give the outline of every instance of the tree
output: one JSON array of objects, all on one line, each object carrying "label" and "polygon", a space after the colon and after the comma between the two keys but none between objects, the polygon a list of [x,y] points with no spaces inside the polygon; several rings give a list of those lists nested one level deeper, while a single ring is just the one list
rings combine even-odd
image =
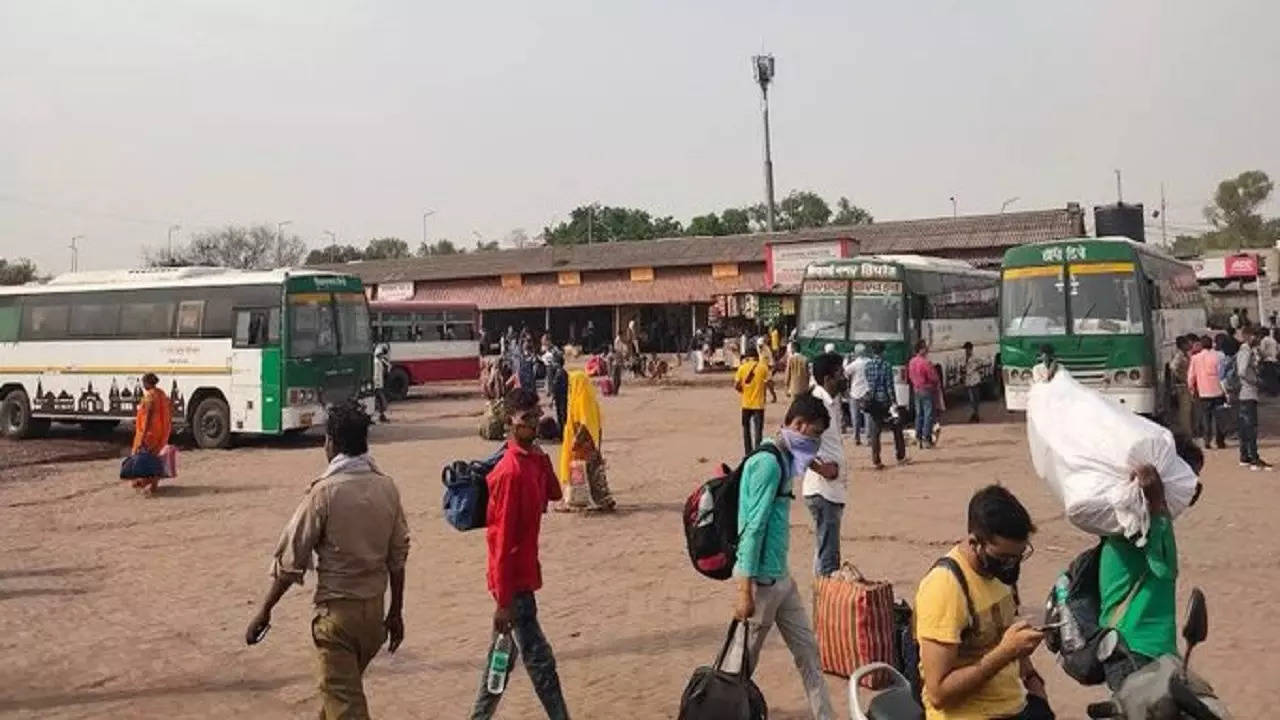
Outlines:
[{"label": "tree", "polygon": [[841,196],[837,203],[837,211],[830,224],[839,226],[852,225],[870,224],[874,221],[872,215],[864,209],[851,204],[847,197]]},{"label": "tree", "polygon": [[745,234],[750,232],[750,217],[747,210],[742,208],[727,208],[721,213],[720,222],[721,228],[725,234]]},{"label": "tree", "polygon": [[475,246],[475,252],[488,252],[501,250],[499,241],[489,241],[477,240]]},{"label": "tree", "polygon": [[720,217],[714,213],[707,213],[709,214],[693,217],[690,221],[685,234],[692,236],[716,236],[725,234],[723,228]]},{"label": "tree", "polygon": [[37,268],[27,257],[11,261],[0,258],[0,286],[7,285],[21,285],[37,280]]},{"label": "tree", "polygon": [[815,193],[808,191],[798,191],[792,190],[778,205],[777,209],[781,227],[790,230],[819,227],[826,225],[832,214],[831,210],[826,201]]},{"label": "tree", "polygon": [[1215,244],[1224,247],[1272,247],[1276,237],[1266,235],[1266,222],[1255,210],[1267,200],[1274,188],[1274,184],[1264,171],[1252,170],[1240,173],[1236,178],[1222,181],[1218,186],[1214,196],[1214,204],[1204,208],[1205,219],[1223,236],[1215,239]]},{"label": "tree", "polygon": [[351,245],[331,244],[321,249],[313,250],[307,255],[305,263],[309,265],[329,263],[330,264],[345,263],[364,259],[364,254],[362,250]]},{"label": "tree", "polygon": [[570,214],[570,219],[554,227],[544,228],[543,235],[547,244],[556,245],[642,240],[676,236],[683,232],[680,222],[669,216],[654,219],[647,211],[631,208],[606,206],[592,204],[575,208]]},{"label": "tree", "polygon": [[447,239],[441,239],[433,243],[429,244],[425,242],[419,244],[416,254],[418,258],[464,253],[466,248],[459,248],[451,241]]},{"label": "tree", "polygon": [[409,246],[405,241],[394,237],[383,237],[370,240],[364,252],[364,260],[398,259],[411,257]]},{"label": "tree", "polygon": [[277,227],[263,224],[252,226],[229,225],[220,229],[198,233],[186,244],[177,246],[171,252],[166,249],[144,251],[144,259],[150,266],[211,266],[241,269],[267,269],[299,265],[306,252],[306,244],[296,235],[277,237]]}]

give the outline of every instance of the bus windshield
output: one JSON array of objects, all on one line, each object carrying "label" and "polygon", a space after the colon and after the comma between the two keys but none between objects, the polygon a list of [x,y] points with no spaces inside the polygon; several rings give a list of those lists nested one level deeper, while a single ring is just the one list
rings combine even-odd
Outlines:
[{"label": "bus windshield", "polygon": [[290,308],[289,353],[291,357],[298,358],[320,355],[337,355],[338,348],[332,303],[328,293],[308,293],[289,296]]},{"label": "bus windshield", "polygon": [[1072,331],[1076,334],[1102,335],[1109,334],[1139,334],[1144,332],[1143,308],[1134,267],[1129,263],[1100,263],[1093,265],[1074,265],[1070,266],[1071,280]]},{"label": "bus windshield", "polygon": [[853,326],[852,339],[856,341],[887,340],[901,340],[903,336],[903,324],[902,299],[900,295],[853,295],[852,300],[852,320]]},{"label": "bus windshield", "polygon": [[806,282],[804,287],[798,323],[800,330],[798,335],[802,337],[829,339],[845,339],[849,316],[848,291],[848,281],[832,280],[813,280]]},{"label": "bus windshield", "polygon": [[335,295],[342,355],[360,355],[372,352],[369,315],[364,296],[360,293],[340,293]]},{"label": "bus windshield", "polygon": [[1067,333],[1066,310],[1063,276],[1065,271],[1060,265],[1006,269],[1003,278],[1001,304],[1002,327],[1007,336],[1034,336],[1063,335]]}]

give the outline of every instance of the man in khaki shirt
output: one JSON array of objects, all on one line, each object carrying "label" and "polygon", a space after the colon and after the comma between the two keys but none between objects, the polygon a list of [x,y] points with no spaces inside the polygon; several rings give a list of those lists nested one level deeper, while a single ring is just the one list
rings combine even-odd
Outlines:
[{"label": "man in khaki shirt", "polygon": [[[407,524],[394,481],[379,472],[368,453],[368,428],[372,421],[355,402],[329,408],[324,449],[330,464],[322,476],[315,480],[284,529],[275,551],[271,572],[273,583],[246,632],[246,642],[251,645],[261,641],[270,625],[271,611],[291,584],[301,584],[314,556],[317,579],[312,634],[318,655],[319,687],[323,704],[320,717],[330,720],[356,720],[370,717],[362,685],[362,672],[389,636],[388,652],[395,652],[404,637],[402,614],[405,563],[409,547]],[[383,601],[389,580],[391,591],[390,605],[383,617]]]},{"label": "man in khaki shirt", "polygon": [[810,383],[810,376],[807,358],[799,352],[794,342],[789,344],[785,381],[788,397],[795,397],[809,391]]}]

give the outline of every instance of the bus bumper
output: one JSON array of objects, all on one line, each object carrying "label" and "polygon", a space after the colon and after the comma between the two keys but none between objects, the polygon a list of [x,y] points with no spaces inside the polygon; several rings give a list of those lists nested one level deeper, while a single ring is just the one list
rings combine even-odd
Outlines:
[{"label": "bus bumper", "polygon": [[286,407],[281,409],[281,430],[288,430],[303,429],[315,426],[321,426],[325,424],[327,416],[324,406],[317,403],[304,405]]},{"label": "bus bumper", "polygon": [[[1154,388],[1130,388],[1122,389],[1118,388],[1098,387],[1085,385],[1097,391],[1105,398],[1135,413],[1144,414],[1152,414],[1156,412]],[[1005,389],[1005,399],[1007,409],[1013,411],[1026,411],[1030,385],[1007,385]]]}]

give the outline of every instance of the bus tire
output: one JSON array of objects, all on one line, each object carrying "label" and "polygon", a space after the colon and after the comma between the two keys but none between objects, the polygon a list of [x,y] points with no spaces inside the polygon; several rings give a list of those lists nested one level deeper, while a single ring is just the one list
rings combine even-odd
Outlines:
[{"label": "bus tire", "polygon": [[219,397],[205,397],[197,406],[192,416],[192,435],[197,446],[204,449],[222,449],[229,448],[231,444],[231,428],[229,407],[225,401]]},{"label": "bus tire", "polygon": [[0,404],[0,433],[9,438],[22,439],[42,436],[47,433],[51,424],[51,420],[32,417],[29,399],[25,391],[21,389],[16,389],[8,393]]},{"label": "bus tire", "polygon": [[388,374],[385,383],[384,390],[390,400],[402,401],[407,398],[411,383],[411,379],[408,372],[403,367],[394,367]]}]

